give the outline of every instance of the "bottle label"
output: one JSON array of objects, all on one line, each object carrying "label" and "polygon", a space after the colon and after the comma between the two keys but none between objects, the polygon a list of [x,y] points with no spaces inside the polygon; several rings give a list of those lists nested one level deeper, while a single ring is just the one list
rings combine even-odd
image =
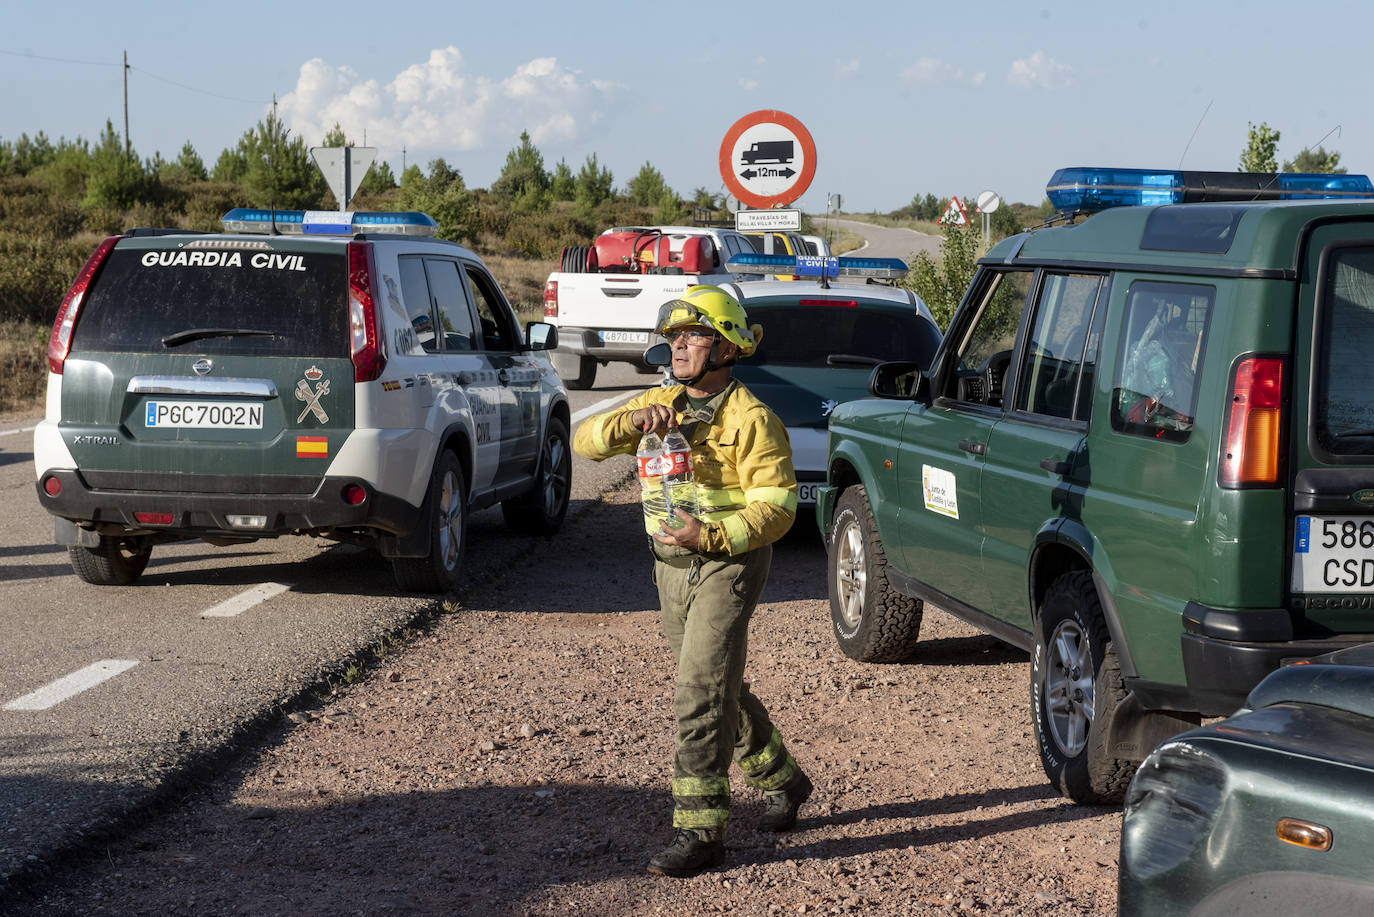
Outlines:
[{"label": "bottle label", "polygon": [[670,451],[664,453],[661,457],[667,464],[667,470],[661,473],[672,475],[685,474],[691,471],[690,451]]},{"label": "bottle label", "polygon": [[673,466],[672,454],[662,453],[637,457],[640,478],[651,477],[656,477],[671,473]]}]

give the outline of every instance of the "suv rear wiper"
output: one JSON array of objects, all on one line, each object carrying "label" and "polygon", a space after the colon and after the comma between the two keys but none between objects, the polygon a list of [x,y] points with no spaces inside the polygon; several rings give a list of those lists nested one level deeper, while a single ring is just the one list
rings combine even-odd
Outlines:
[{"label": "suv rear wiper", "polygon": [[170,348],[194,341],[214,337],[251,336],[276,336],[277,332],[255,329],[213,328],[193,328],[170,334],[162,338],[161,342],[164,347]]},{"label": "suv rear wiper", "polygon": [[826,364],[831,366],[846,365],[850,365],[873,366],[886,361],[878,358],[852,354],[829,354],[826,359]]}]

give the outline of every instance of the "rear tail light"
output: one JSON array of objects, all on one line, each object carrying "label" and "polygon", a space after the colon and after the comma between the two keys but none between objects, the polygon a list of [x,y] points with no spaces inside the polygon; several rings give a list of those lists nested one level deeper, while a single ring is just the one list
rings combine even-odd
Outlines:
[{"label": "rear tail light", "polygon": [[558,314],[558,282],[553,280],[547,280],[545,284],[543,297],[544,303],[544,316],[557,318]]},{"label": "rear tail light", "polygon": [[858,307],[857,300],[838,300],[807,298],[801,298],[798,305],[805,306],[820,306],[843,307]]},{"label": "rear tail light", "polygon": [[62,484],[59,478],[49,476],[43,482],[43,488],[45,493],[51,497],[56,497],[62,492]]},{"label": "rear tail light", "polygon": [[139,512],[135,511],[133,515],[136,520],[145,525],[171,525],[173,521],[173,514],[169,512],[168,513],[156,512]]},{"label": "rear tail light", "polygon": [[367,493],[366,489],[357,484],[350,483],[343,488],[342,493],[343,500],[350,505],[356,506],[361,504],[367,499]]},{"label": "rear tail light", "polygon": [[368,382],[377,379],[385,368],[386,358],[379,332],[372,283],[372,244],[365,241],[350,241],[347,247],[349,290],[349,312],[352,358],[355,368],[355,382]]},{"label": "rear tail light", "polygon": [[88,259],[63,300],[56,317],[48,345],[48,362],[50,371],[55,374],[62,374],[65,360],[69,352],[73,332],[85,294],[98,271],[120,237],[108,237],[100,244]]},{"label": "rear tail light", "polygon": [[1276,357],[1251,357],[1240,361],[1234,371],[1230,392],[1230,402],[1220,466],[1219,484],[1225,487],[1270,486],[1279,482],[1281,466],[1281,436],[1283,425],[1283,359]]}]

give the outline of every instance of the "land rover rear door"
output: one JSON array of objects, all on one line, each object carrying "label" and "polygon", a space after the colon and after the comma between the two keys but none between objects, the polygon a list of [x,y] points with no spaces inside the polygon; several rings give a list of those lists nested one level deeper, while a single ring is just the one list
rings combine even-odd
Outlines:
[{"label": "land rover rear door", "polygon": [[1374,633],[1374,359],[1374,220],[1352,220],[1321,225],[1310,233],[1298,296],[1296,337],[1293,349],[1291,444],[1292,490],[1289,592],[1309,632]]}]

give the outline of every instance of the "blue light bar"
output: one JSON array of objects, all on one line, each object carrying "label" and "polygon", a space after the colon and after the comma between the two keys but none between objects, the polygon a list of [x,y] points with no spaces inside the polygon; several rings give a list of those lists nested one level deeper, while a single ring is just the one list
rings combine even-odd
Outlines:
[{"label": "blue light bar", "polygon": [[755,275],[788,274],[799,277],[867,277],[893,279],[904,277],[908,271],[907,265],[898,258],[874,258],[803,256],[772,254],[747,253],[730,256],[726,264],[726,270],[733,273]]},{"label": "blue light bar", "polygon": [[1374,186],[1367,176],[1331,173],[1289,173],[1215,172],[1072,167],[1058,170],[1047,183],[1046,194],[1055,210],[1062,213],[1093,212],[1120,206],[1154,206],[1179,203],[1374,197]]},{"label": "blue light bar", "polygon": [[246,208],[235,208],[224,215],[221,221],[224,232],[271,234],[274,225],[278,233],[289,234],[335,235],[352,235],[356,233],[397,234],[432,237],[437,233],[437,225],[433,219],[421,212],[372,212],[273,210]]}]

